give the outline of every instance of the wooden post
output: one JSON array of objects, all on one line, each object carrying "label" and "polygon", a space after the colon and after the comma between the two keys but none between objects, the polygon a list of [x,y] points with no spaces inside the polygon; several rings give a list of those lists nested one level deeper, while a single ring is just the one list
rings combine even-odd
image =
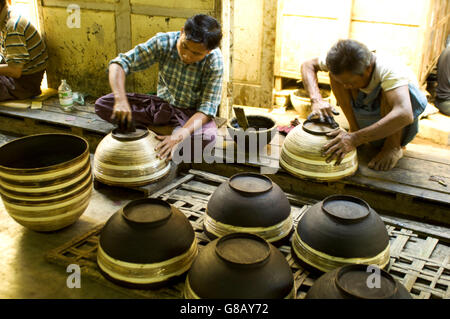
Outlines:
[{"label": "wooden post", "polygon": [[39,1],[36,1],[38,15],[38,19],[39,23],[38,26],[35,26],[38,30],[45,42],[46,34],[45,36],[44,20],[43,5],[42,0],[37,0]]},{"label": "wooden post", "polygon": [[354,1],[355,0],[344,0],[341,7],[342,11],[341,14],[339,18],[341,21],[341,36],[344,40],[345,39],[350,37],[351,26],[352,16],[352,12]]},{"label": "wooden post", "polygon": [[[131,9],[130,0],[120,0],[116,3],[115,10],[116,39],[117,54],[129,51],[132,45],[131,34]],[[126,90],[129,92],[134,91],[135,87],[135,80],[133,75],[127,77],[126,84]]]},{"label": "wooden post", "polygon": [[234,6],[234,0],[223,0],[221,4],[221,20],[223,36],[222,41],[221,49],[224,61],[224,71],[222,93],[222,99],[219,111],[219,116],[227,119],[231,118],[231,109],[233,105],[233,84],[232,77],[233,73],[232,62],[233,34]]}]

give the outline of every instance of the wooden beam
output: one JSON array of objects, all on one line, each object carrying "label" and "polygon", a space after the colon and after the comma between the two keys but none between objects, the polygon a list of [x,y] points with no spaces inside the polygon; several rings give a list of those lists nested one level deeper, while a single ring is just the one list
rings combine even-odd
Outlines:
[{"label": "wooden beam", "polygon": [[116,7],[116,4],[112,3],[103,3],[88,1],[78,0],[74,3],[74,1],[72,0],[42,0],[42,6],[47,7],[52,7],[67,8],[70,4],[76,4],[80,7],[80,9],[96,10],[107,11],[115,11]]},{"label": "wooden beam", "polygon": [[219,111],[219,116],[230,120],[231,117],[231,109],[233,105],[233,82],[232,78],[233,70],[232,56],[233,40],[234,0],[223,0],[221,10],[221,20],[223,36],[221,45],[221,49],[224,61],[223,87],[222,88],[222,99]]},{"label": "wooden beam", "polygon": [[380,216],[384,223],[395,226],[401,228],[412,230],[416,233],[422,235],[431,236],[436,238],[446,243],[450,243],[450,232],[449,228],[425,223],[406,219],[392,216],[386,216],[382,215],[384,216]]},{"label": "wooden beam", "polygon": [[116,32],[116,37],[117,53],[128,51],[131,47],[132,42],[131,37],[131,23],[130,10],[131,12],[130,5],[130,0],[122,0],[116,4],[115,12]]},{"label": "wooden beam", "polygon": [[214,13],[215,11],[214,17],[220,21],[221,17],[222,9],[222,0],[214,0]]},{"label": "wooden beam", "polygon": [[46,36],[44,20],[44,19],[43,0],[40,0],[36,1],[38,13],[39,25],[39,31],[41,35],[45,42],[45,40]]},{"label": "wooden beam", "polygon": [[[131,20],[131,7],[130,0],[122,0],[116,4],[115,9],[116,46],[117,50],[117,54],[129,51],[132,47]],[[126,90],[129,92],[133,92],[135,89],[135,76],[128,76],[126,83]]]},{"label": "wooden beam", "polygon": [[354,3],[354,0],[346,0],[342,2],[341,10],[342,10],[339,17],[341,29],[341,35],[342,39],[349,38],[351,29],[352,17],[352,11]]},{"label": "wooden beam", "polygon": [[213,16],[215,12],[210,10],[198,9],[176,8],[168,8],[152,6],[144,5],[139,5],[131,5],[131,13],[135,14],[139,14],[151,16],[160,16],[180,18],[189,18],[196,14],[205,14]]}]

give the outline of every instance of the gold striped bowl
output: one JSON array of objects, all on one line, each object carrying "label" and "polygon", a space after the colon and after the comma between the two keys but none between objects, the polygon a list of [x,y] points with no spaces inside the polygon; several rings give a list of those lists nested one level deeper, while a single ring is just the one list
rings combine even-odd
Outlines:
[{"label": "gold striped bowl", "polygon": [[137,186],[142,186],[156,181],[164,177],[170,171],[170,164],[158,158],[155,149],[159,142],[156,138],[156,134],[146,128],[138,128],[136,134],[128,136],[120,135],[115,130],[106,136],[98,145],[94,157],[94,175],[96,179],[105,184],[113,186],[126,186],[130,187]]},{"label": "gold striped bowl", "polygon": [[92,178],[89,153],[89,146],[86,140],[78,136],[67,134],[39,134],[20,138],[3,145],[0,149],[0,192],[6,210],[19,224],[36,231],[52,231],[60,229],[72,224],[78,219],[88,206],[92,190]]},{"label": "gold striped bowl", "polygon": [[295,288],[293,274],[285,257],[278,249],[257,235],[245,233],[231,233],[211,242],[202,249],[192,264],[185,281],[184,298],[189,299],[295,299]]},{"label": "gold striped bowl", "polygon": [[290,204],[286,196],[279,186],[268,177],[264,175],[248,172],[244,172],[233,175],[230,179],[219,186],[209,199],[204,220],[204,229],[205,233],[211,240],[232,233],[238,232],[255,234],[276,245],[281,244],[288,239],[293,227],[293,223]]},{"label": "gold striped bowl", "polygon": [[335,160],[326,164],[326,158],[322,156],[322,147],[330,141],[330,138],[325,135],[327,131],[323,133],[313,134],[305,130],[302,125],[297,125],[287,136],[283,144],[280,160],[280,164],[283,168],[294,176],[322,181],[332,181],[337,180],[355,173],[358,167],[357,152],[355,150],[347,154],[339,165],[335,165]]},{"label": "gold striped bowl", "polygon": [[119,285],[141,289],[162,287],[178,280],[189,269],[198,252],[197,242],[193,228],[186,216],[175,207],[160,199],[147,198],[133,201],[110,217],[101,232],[97,257],[97,263],[102,274],[111,281]]},{"label": "gold striped bowl", "polygon": [[390,260],[390,249],[389,236],[383,222],[377,213],[362,199],[346,195],[332,195],[310,207],[299,219],[291,244],[293,256],[302,267],[311,271],[327,272],[339,267],[350,264],[376,265],[381,268],[385,268]]}]

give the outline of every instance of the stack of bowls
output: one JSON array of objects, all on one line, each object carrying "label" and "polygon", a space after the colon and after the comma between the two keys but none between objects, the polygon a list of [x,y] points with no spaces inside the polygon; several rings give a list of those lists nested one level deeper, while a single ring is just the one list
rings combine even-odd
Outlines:
[{"label": "stack of bowls", "polygon": [[295,291],[293,274],[283,254],[277,249],[259,236],[245,233],[234,233],[222,237],[211,242],[202,249],[193,264],[186,279],[185,288],[185,298],[192,299],[229,299],[233,298],[256,299],[272,299],[295,298]]},{"label": "stack of bowls", "polygon": [[94,175],[97,180],[107,185],[129,187],[142,186],[156,181],[164,177],[170,171],[170,163],[157,157],[157,153],[155,149],[159,142],[156,138],[156,134],[144,127],[137,127],[134,133],[122,133],[116,128],[102,140],[97,147],[94,157]]},{"label": "stack of bowls", "polygon": [[290,204],[286,196],[279,186],[271,181],[271,179],[264,175],[253,173],[240,173],[233,176],[227,181],[221,184],[212,195],[208,203],[204,223],[204,228],[206,235],[212,239],[234,232],[244,232],[258,235],[270,242],[275,243],[282,242],[290,233],[293,227]]},{"label": "stack of bowls", "polygon": [[294,128],[287,136],[283,144],[280,160],[280,165],[288,172],[298,177],[323,181],[334,181],[353,174],[357,171],[358,162],[356,150],[347,153],[339,165],[335,165],[335,159],[329,163],[326,163],[326,157],[322,156],[324,145],[328,143],[331,139],[325,135],[337,129],[331,127],[329,124],[306,121]]},{"label": "stack of bowls", "polygon": [[3,145],[0,149],[0,192],[5,207],[9,214],[20,224],[35,231],[52,231],[60,229],[72,224],[78,219],[88,206],[92,190],[92,178],[89,153],[89,145],[83,138],[69,134],[40,134],[20,138]]},{"label": "stack of bowls", "polygon": [[340,267],[323,275],[315,281],[314,285],[309,290],[306,297],[308,299],[412,299],[411,295],[403,285],[393,278],[390,274],[383,270],[370,266],[353,264]]},{"label": "stack of bowls", "polygon": [[97,258],[98,266],[106,278],[123,286],[139,288],[153,288],[160,287],[175,281],[189,269],[198,251],[194,230],[186,217],[179,210],[162,200],[148,198],[131,202],[112,216],[101,231]]},{"label": "stack of bowls", "polygon": [[375,211],[364,201],[356,197],[343,195],[332,195],[309,208],[302,216],[299,221],[292,242],[293,255],[301,265],[308,269],[326,272],[347,264],[365,264],[376,265],[382,269],[389,264],[390,250],[389,237],[384,223]]}]

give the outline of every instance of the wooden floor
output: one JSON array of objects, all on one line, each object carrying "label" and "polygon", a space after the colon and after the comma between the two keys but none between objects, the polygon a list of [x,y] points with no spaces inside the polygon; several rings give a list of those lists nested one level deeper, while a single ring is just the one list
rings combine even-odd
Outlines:
[{"label": "wooden floor", "polygon": [[[279,158],[284,137],[278,133],[266,150],[268,155],[253,159],[247,157],[243,163],[237,163],[237,152],[233,152],[236,146],[227,133],[226,125],[219,128],[219,135],[214,152],[214,164],[192,164],[187,168],[196,168],[228,176],[238,171],[249,170],[260,171],[269,175],[287,192],[311,196],[321,199],[333,193],[346,193],[362,197],[376,208],[414,217],[423,221],[450,225],[450,147],[441,146],[416,139],[407,146],[404,158],[399,161],[397,167],[387,172],[379,172],[368,168],[367,163],[373,155],[373,151],[364,146],[358,150],[359,158],[359,168],[354,176],[332,183],[321,183],[299,179],[290,175],[279,167]],[[58,98],[51,98],[43,102],[43,109],[29,109],[0,107],[0,129],[12,135],[26,135],[47,132],[69,132],[86,138],[93,153],[101,139],[112,130],[113,125],[100,119],[94,112],[93,99],[89,100],[86,106],[76,106],[75,112],[67,113],[58,108]],[[275,168],[273,173],[270,168]],[[231,148],[232,152],[227,153]]]},{"label": "wooden floor", "polygon": [[[386,226],[390,239],[390,263],[387,270],[391,274],[404,285],[414,298],[422,299],[437,298],[450,298],[450,245],[427,232],[420,234],[405,228],[381,215]],[[80,265],[83,274],[109,288],[114,289],[135,298],[183,298],[184,278],[174,285],[156,290],[142,290],[123,288],[108,281],[100,274],[96,262],[99,234],[104,224],[102,224],[93,229],[50,251],[45,255],[48,261],[64,267],[74,263]],[[200,251],[210,242],[203,230],[203,222],[206,209],[209,199],[219,185],[228,179],[222,176],[194,170],[189,170],[185,175],[175,180],[170,184],[151,195],[152,198],[159,198],[169,202],[186,215],[195,232]],[[290,244],[286,243],[278,249],[285,255],[293,273],[297,299],[303,299],[318,276],[307,271],[297,264],[292,257]],[[307,199],[291,194],[286,194],[290,202],[294,225],[315,201],[311,199]],[[450,232],[446,230],[442,234],[448,237]]]}]

